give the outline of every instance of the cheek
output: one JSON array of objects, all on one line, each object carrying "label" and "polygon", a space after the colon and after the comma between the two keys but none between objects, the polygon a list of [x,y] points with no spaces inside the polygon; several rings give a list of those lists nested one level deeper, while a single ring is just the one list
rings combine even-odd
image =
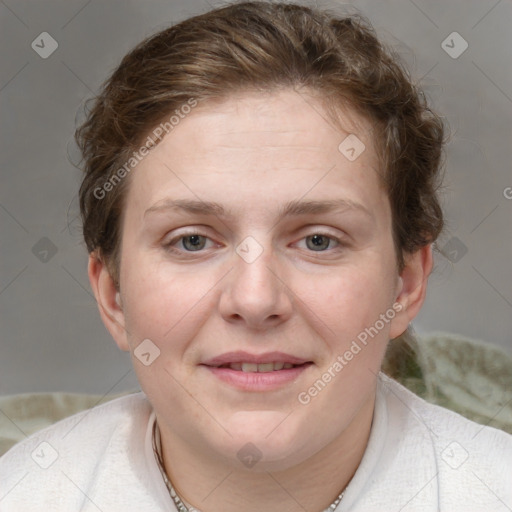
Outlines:
[{"label": "cheek", "polygon": [[177,272],[176,269],[166,268],[165,263],[157,263],[146,261],[142,258],[129,258],[125,263],[125,272],[123,284],[123,304],[125,315],[126,327],[133,344],[137,343],[140,339],[149,338],[159,345],[166,342],[178,333],[191,329],[198,324],[198,317],[204,314],[205,303],[204,299],[213,285],[207,277],[187,272]]},{"label": "cheek", "polygon": [[321,318],[325,318],[328,325],[334,324],[340,327],[365,327],[369,321],[373,323],[378,316],[389,308],[392,302],[392,274],[389,268],[385,269],[380,265],[367,264],[358,266],[353,265],[335,270],[321,280],[317,278],[314,287],[311,286],[311,281],[303,283],[301,287],[303,291],[300,295],[304,302],[313,307],[320,314]]},{"label": "cheek", "polygon": [[[313,305],[309,307],[316,314],[310,315],[309,326],[317,325],[313,328],[324,341],[326,350],[320,360],[321,372],[327,371],[342,355],[343,371],[335,372],[338,377],[332,388],[339,390],[344,387],[350,387],[361,380],[360,368],[371,369],[366,376],[370,385],[372,376],[378,372],[389,338],[391,320],[394,315],[392,290],[393,274],[389,268],[384,269],[377,261],[373,266],[368,259],[364,265],[355,265],[341,269],[324,279],[321,287],[302,287],[310,292],[303,300]],[[388,315],[381,321],[381,314]],[[315,320],[318,316],[321,321]]]}]

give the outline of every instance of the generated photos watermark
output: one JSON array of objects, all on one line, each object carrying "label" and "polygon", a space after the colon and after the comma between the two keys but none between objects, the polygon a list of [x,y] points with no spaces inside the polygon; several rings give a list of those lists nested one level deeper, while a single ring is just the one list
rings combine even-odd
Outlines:
[{"label": "generated photos watermark", "polygon": [[170,116],[169,120],[161,123],[157,126],[147,138],[145,144],[141,146],[138,150],[132,152],[132,156],[105,181],[101,187],[96,187],[93,192],[94,197],[99,200],[104,199],[108,193],[112,191],[135,167],[139,162],[143,160],[164,136],[170,133],[192,110],[198,103],[197,99],[191,98],[178,109],[175,109],[174,113]]},{"label": "generated photos watermark", "polygon": [[322,391],[333,378],[337,376],[362,349],[368,344],[369,338],[373,339],[397,314],[403,310],[403,304],[396,302],[384,313],[382,313],[372,326],[366,328],[357,335],[357,339],[353,340],[350,346],[342,355],[338,355],[332,365],[306,390],[299,393],[297,398],[302,405],[306,405]]}]

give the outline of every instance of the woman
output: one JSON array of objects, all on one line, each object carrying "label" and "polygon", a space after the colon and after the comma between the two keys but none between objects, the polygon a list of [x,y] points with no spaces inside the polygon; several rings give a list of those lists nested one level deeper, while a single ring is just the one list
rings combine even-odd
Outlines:
[{"label": "woman", "polygon": [[[437,196],[444,127],[395,58],[383,48],[366,22],[356,17],[342,18],[297,5],[260,2],[237,3],[184,21],[146,40],[127,55],[105,85],[76,136],[84,155],[84,177],[80,194],[85,239],[89,252],[89,277],[103,321],[121,350],[129,351],[143,392],[125,397],[67,419],[17,445],[1,459],[3,510],[167,510],[215,512],[500,510],[511,509],[512,437],[503,432],[476,424],[452,412],[425,402],[379,372],[388,341],[403,334],[422,306],[432,262],[431,247],[442,229],[443,219]],[[49,463],[34,465],[36,457]]]}]

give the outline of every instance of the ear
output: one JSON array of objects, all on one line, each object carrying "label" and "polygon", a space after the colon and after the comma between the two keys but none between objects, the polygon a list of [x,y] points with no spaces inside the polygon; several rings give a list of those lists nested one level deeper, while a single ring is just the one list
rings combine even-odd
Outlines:
[{"label": "ear", "polygon": [[[409,253],[405,255],[405,265],[400,274],[397,290],[396,303],[400,304],[401,308],[391,322],[390,334],[390,338],[393,339],[401,335],[407,328],[409,324],[416,316],[424,303],[427,287],[427,281],[433,267],[432,246],[430,244],[421,248],[417,251],[413,253]],[[399,308],[394,307],[395,311]]]},{"label": "ear", "polygon": [[121,350],[130,351],[125,326],[125,319],[120,295],[111,276],[106,264],[96,251],[89,254],[88,269],[88,275],[95,298],[99,308],[100,315],[104,324]]}]

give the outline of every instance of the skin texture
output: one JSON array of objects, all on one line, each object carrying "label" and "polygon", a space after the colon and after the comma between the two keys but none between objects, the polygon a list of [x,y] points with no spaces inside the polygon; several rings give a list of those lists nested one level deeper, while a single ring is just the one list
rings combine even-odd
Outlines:
[{"label": "skin texture", "polygon": [[[249,92],[197,106],[133,171],[124,213],[119,294],[104,263],[96,253],[90,254],[89,275],[104,323],[121,349],[130,351],[140,384],[154,407],[161,432],[166,470],[182,498],[204,512],[324,510],[350,481],[365,451],[372,420],[377,376],[388,340],[400,335],[421,308],[432,263],[430,245],[406,257],[406,266],[399,276],[392,236],[390,203],[378,177],[379,164],[371,136],[371,124],[351,110],[339,109],[342,129],[329,122],[319,102],[306,93],[287,89],[267,94]],[[200,363],[234,349],[256,354],[279,350],[314,362],[293,381],[273,391],[241,391],[217,379]],[[322,376],[365,328],[372,325],[398,301],[401,309],[306,406],[297,397]],[[279,217],[280,210],[290,201],[332,200],[344,198],[350,205],[333,212]],[[232,217],[185,212],[165,207],[170,198],[220,203]],[[355,134],[367,147],[355,161],[349,161],[337,148],[350,132]],[[159,348],[161,354],[146,367],[132,353],[145,338]],[[258,243],[262,253],[250,264],[237,253],[237,247],[249,235]],[[262,458],[250,469],[236,455],[248,442],[256,446]],[[194,252],[192,240],[178,237],[197,233],[207,238],[193,239],[201,249]],[[317,248],[311,241],[315,234],[322,234]]]}]

